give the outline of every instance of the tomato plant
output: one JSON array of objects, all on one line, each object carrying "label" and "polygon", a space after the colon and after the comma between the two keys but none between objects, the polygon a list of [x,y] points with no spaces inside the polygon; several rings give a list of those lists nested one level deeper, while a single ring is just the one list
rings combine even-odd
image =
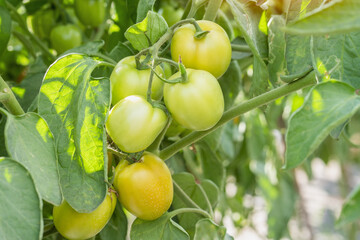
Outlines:
[{"label": "tomato plant", "polygon": [[62,53],[69,49],[79,46],[81,44],[82,40],[81,32],[79,30],[76,26],[69,24],[67,25],[61,25],[57,26],[51,30],[50,37],[51,44],[54,49],[59,53]]},{"label": "tomato plant", "polygon": [[[130,56],[125,58],[118,62],[113,71],[110,77],[112,90],[112,104],[114,105],[121,100],[126,97],[132,95],[140,95],[146,97],[151,69],[137,70],[136,65],[135,56]],[[153,83],[151,88],[152,92],[151,97],[156,100],[161,99],[163,90],[163,83],[158,77],[154,77]],[[159,74],[164,75],[163,71],[159,65],[156,70]]]},{"label": "tomato plant", "polygon": [[[216,78],[209,73],[201,70],[187,69],[187,81],[174,84],[166,84],[164,87],[164,101],[172,116],[177,122],[186,128],[198,131],[206,130],[214,126],[220,119],[224,111],[224,100],[221,88]],[[170,78],[171,80],[180,76],[180,71]]]},{"label": "tomato plant", "polygon": [[116,204],[116,197],[115,193],[109,193],[101,204],[93,211],[89,213],[80,213],[76,211],[65,201],[59,206],[55,206],[53,210],[54,224],[56,228],[60,233],[63,236],[69,239],[87,239],[92,237],[102,230],[111,217],[114,211]]},{"label": "tomato plant", "polygon": [[360,6],[356,0],[331,1],[309,0],[286,1],[186,0],[129,1],[125,0],[72,0],[36,1],[0,0],[0,193],[0,239],[53,240],[74,239],[118,240],[211,239],[304,239],[333,238],[354,240],[359,233],[356,223],[360,218],[360,189],[358,185],[360,136],[360,80],[360,36],[359,32]]},{"label": "tomato plant", "polygon": [[168,118],[162,109],[154,107],[141,96],[137,95],[131,95],[118,102],[110,111],[106,124],[106,131],[119,148],[123,151],[131,153],[138,152],[146,149],[155,139],[158,136],[165,126]]},{"label": "tomato plant", "polygon": [[145,152],[138,162],[130,164],[125,160],[120,162],[116,168],[114,185],[119,194],[119,201],[126,209],[139,218],[145,220],[153,220],[158,218],[168,210],[173,200],[173,185],[170,171],[162,159],[151,153]]},{"label": "tomato plant", "polygon": [[175,31],[171,44],[171,53],[173,61],[178,61],[180,57],[185,66],[189,68],[199,69],[208,71],[217,78],[223,75],[228,68],[231,60],[231,46],[230,41],[225,31],[220,26],[213,22],[203,20],[197,22],[203,31],[209,31],[206,35],[198,39],[195,37],[196,29],[193,25],[189,24],[181,27]]},{"label": "tomato plant", "polygon": [[96,27],[100,25],[104,21],[106,12],[105,11],[105,1],[103,0],[75,0],[74,2],[74,6],[75,12],[78,18],[81,22],[83,24],[86,26]]}]

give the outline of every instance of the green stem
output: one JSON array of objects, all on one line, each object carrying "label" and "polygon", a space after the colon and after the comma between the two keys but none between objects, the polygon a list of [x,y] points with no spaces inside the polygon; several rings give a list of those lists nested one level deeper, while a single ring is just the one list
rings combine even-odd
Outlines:
[{"label": "green stem", "polygon": [[[154,71],[151,71],[150,74],[148,86],[147,93],[147,101],[151,104],[152,104],[153,106],[151,97],[152,89],[151,91],[152,87],[152,84],[154,75]],[[155,64],[155,62],[156,61],[152,60],[152,66],[150,67],[154,68]]]},{"label": "green stem", "polygon": [[251,52],[251,50],[249,46],[247,45],[231,44],[231,47],[233,51],[249,52]]},{"label": "green stem", "polygon": [[7,7],[11,10],[15,18],[19,24],[19,25],[25,32],[30,38],[32,40],[38,45],[45,55],[51,59],[53,61],[56,59],[54,55],[50,53],[49,49],[47,48],[39,38],[30,32],[27,26],[27,25],[21,15],[18,13],[16,8],[10,3],[6,1],[6,3]]},{"label": "green stem", "polygon": [[207,0],[192,0],[191,5],[191,7],[187,16],[187,18],[193,18],[198,10]]},{"label": "green stem", "polygon": [[231,108],[224,113],[222,117],[216,125],[210,129],[205,131],[193,132],[176,142],[162,150],[159,155],[161,159],[166,160],[172,156],[183,148],[197,141],[218,128],[227,122],[234,118],[251,110],[261,106],[269,103],[279,98],[287,95],[302,88],[316,84],[315,73],[313,71],[306,76],[300,79],[272,90],[263,94],[246,101],[238,105]]},{"label": "green stem", "polygon": [[179,214],[188,213],[195,213],[205,216],[207,218],[213,219],[212,218],[209,213],[208,213],[205,211],[201,209],[193,208],[179,208],[181,209],[177,209],[169,213],[169,217],[171,218]]},{"label": "green stem", "polygon": [[8,95],[7,99],[1,100],[0,98],[0,100],[8,111],[12,114],[15,115],[23,115],[24,113],[23,109],[22,108],[10,88],[0,75],[0,93]]},{"label": "green stem", "polygon": [[119,157],[120,159],[128,157],[127,156],[127,154],[123,153],[120,152],[110,147],[109,148],[108,146],[107,151]]},{"label": "green stem", "polygon": [[19,32],[15,30],[12,31],[13,34],[25,47],[34,59],[36,58],[36,54],[31,42],[22,34]]},{"label": "green stem", "polygon": [[360,145],[358,145],[352,142],[349,137],[346,133],[342,132],[341,135],[346,142],[348,143],[351,148],[360,148]]},{"label": "green stem", "polygon": [[201,209],[200,206],[195,203],[187,194],[176,182],[173,178],[174,192],[183,202],[184,202],[186,206],[195,208],[200,209]]},{"label": "green stem", "polygon": [[168,63],[174,66],[178,70],[179,67],[177,62],[174,61],[170,59],[158,57],[158,58],[154,60],[157,62],[163,62]]},{"label": "green stem", "polygon": [[146,150],[155,154],[156,156],[157,154],[158,156],[159,152],[160,145],[165,136],[166,132],[170,125],[172,120],[171,117],[168,116],[168,119],[165,127],[159,135],[154,141]]},{"label": "green stem", "polygon": [[0,92],[0,102],[3,102],[8,100],[10,96],[10,94],[6,92],[7,93],[4,93]]},{"label": "green stem", "polygon": [[209,0],[208,4],[206,8],[205,14],[203,19],[205,20],[214,21],[216,17],[218,9],[220,8],[222,1],[223,0]]},{"label": "green stem", "polygon": [[94,40],[100,40],[104,33],[107,26],[107,18],[108,20],[110,16],[110,12],[112,1],[113,0],[109,0],[108,2],[107,0],[106,14],[105,18],[102,24],[101,24],[97,30],[97,31],[94,37]]},{"label": "green stem", "polygon": [[118,63],[111,58],[101,53],[95,53],[97,54],[92,54],[92,56],[96,56],[102,58],[112,64],[115,65]]},{"label": "green stem", "polygon": [[183,82],[182,78],[177,78],[172,80],[168,80],[165,78],[164,78],[158,74],[154,68],[150,66],[151,71],[162,81],[166,83],[171,84]]}]

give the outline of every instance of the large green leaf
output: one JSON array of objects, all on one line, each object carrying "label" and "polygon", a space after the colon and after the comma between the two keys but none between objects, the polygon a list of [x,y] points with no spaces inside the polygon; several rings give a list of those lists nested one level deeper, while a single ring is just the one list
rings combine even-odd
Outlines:
[{"label": "large green leaf", "polygon": [[189,236],[182,227],[171,219],[171,215],[167,212],[159,218],[153,221],[147,221],[137,218],[132,225],[130,235],[131,239],[138,240],[147,240],[151,239],[162,240],[190,240]]},{"label": "large green leaf", "polygon": [[[218,188],[212,181],[208,180],[203,180],[198,183],[195,180],[194,176],[188,173],[179,173],[173,175],[173,180],[193,201],[201,208],[210,212],[209,203],[213,209],[218,202],[219,192]],[[179,223],[192,237],[195,232],[195,225],[197,221],[204,217],[194,213],[184,213],[178,215]],[[175,188],[175,192],[172,206],[175,209],[190,207],[179,196]]]},{"label": "large green leaf", "polygon": [[112,239],[120,240],[124,240],[126,239],[128,223],[126,216],[122,208],[121,204],[117,201],[117,205],[113,214],[111,218],[107,224],[101,232],[99,233],[101,240],[114,240]]},{"label": "large green leaf", "polygon": [[346,82],[351,85],[355,88],[360,88],[360,83],[359,79],[360,73],[360,68],[356,66],[360,66],[360,31],[354,33],[339,35],[333,35],[321,37],[314,38],[314,57],[313,61],[316,63],[317,71],[321,74],[326,78],[330,78],[335,79]]},{"label": "large green leaf", "polygon": [[5,50],[7,46],[7,44],[10,38],[11,32],[11,27],[12,23],[10,14],[7,9],[5,4],[5,0],[0,0],[0,57]]},{"label": "large green leaf", "polygon": [[43,229],[42,208],[42,201],[36,189],[32,178],[29,172],[20,164],[9,158],[0,158],[0,213],[1,211],[0,220],[0,239],[5,240],[41,239]]},{"label": "large green leaf", "polygon": [[226,228],[222,226],[219,226],[211,220],[209,219],[200,219],[196,224],[196,229],[194,237],[194,240],[222,240],[225,238],[226,232]]},{"label": "large green leaf", "polygon": [[7,121],[5,129],[5,135],[7,150],[11,158],[22,164],[31,174],[34,180],[37,189],[44,200],[55,205],[60,205],[62,201],[57,163],[57,158],[54,138],[45,120],[35,113],[29,113],[19,116],[15,116],[6,112],[5,110],[1,109],[0,110],[7,115]]},{"label": "large green leaf", "polygon": [[311,58],[310,45],[310,37],[306,36],[302,36],[286,35],[286,50],[285,54],[287,70],[289,75],[298,74],[305,72],[312,64]]},{"label": "large green leaf", "polygon": [[223,76],[219,79],[219,83],[221,87],[224,96],[225,108],[226,109],[230,108],[233,104],[241,88],[241,84],[242,80],[241,71],[240,67],[237,61],[232,61],[228,69]]},{"label": "large green leaf", "polygon": [[320,144],[334,128],[341,124],[347,119],[351,117],[360,107],[360,97],[355,93],[355,89],[345,83],[339,82],[325,82],[313,87],[306,99],[302,107],[297,110],[290,118],[286,136],[286,142],[285,167],[288,169],[296,167],[314,152]]},{"label": "large green leaf", "polygon": [[104,169],[104,165],[107,166],[106,147],[106,136],[104,128],[105,118],[109,108],[110,102],[110,83],[108,78],[95,79],[91,75],[94,69],[103,63],[98,59],[91,58],[84,55],[72,54],[58,59],[48,70],[45,76],[40,92],[38,109],[41,116],[47,121],[54,136],[57,148],[61,188],[65,199],[73,208],[79,212],[89,212],[95,209],[104,199],[107,189],[105,182],[107,178],[107,168]]},{"label": "large green leaf", "polygon": [[356,221],[356,220],[360,219],[360,186],[359,186],[353,190],[348,197],[345,202],[342,208],[340,216],[337,222],[338,225],[341,225]]},{"label": "large green leaf", "polygon": [[168,26],[164,18],[160,15],[154,12],[149,11],[145,19],[142,21],[128,28],[125,34],[126,39],[130,42],[135,49],[141,50],[150,46],[154,44],[167,30]]},{"label": "large green leaf", "polygon": [[286,31],[293,34],[309,34],[313,35],[316,34],[320,35],[334,33],[342,33],[352,31],[360,31],[360,1],[356,0],[334,0],[329,3],[311,12],[303,18],[295,22],[288,25]]},{"label": "large green leaf", "polygon": [[269,79],[267,68],[264,59],[268,57],[267,31],[267,25],[265,16],[263,11],[260,7],[256,6],[256,2],[247,1],[246,4],[239,1],[227,0],[232,12],[235,17],[236,22],[239,29],[246,42],[249,46],[251,50],[254,55],[254,73],[252,81],[251,91],[252,95],[258,95],[267,91],[268,86],[268,77]]}]

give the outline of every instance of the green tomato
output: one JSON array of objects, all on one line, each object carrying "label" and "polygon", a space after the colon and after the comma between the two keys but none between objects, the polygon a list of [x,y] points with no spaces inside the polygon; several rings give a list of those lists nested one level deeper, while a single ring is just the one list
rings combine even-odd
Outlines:
[{"label": "green tomato", "polygon": [[181,8],[176,9],[170,5],[168,4],[162,7],[162,15],[166,21],[169,27],[173,25],[179,21],[180,21],[184,12],[185,11]]},{"label": "green tomato", "polygon": [[82,39],[81,33],[79,29],[74,25],[70,24],[66,25],[60,25],[52,29],[51,33],[50,34],[50,39],[52,46],[58,53],[59,54],[65,52],[65,51],[70,49],[81,45]]},{"label": "green tomato", "polygon": [[59,206],[55,206],[53,209],[54,224],[59,233],[66,238],[71,239],[77,239],[77,240],[90,238],[94,236],[102,230],[107,223],[111,217],[114,211],[117,202],[116,195],[112,192],[113,193],[108,193],[104,201],[93,211],[89,213],[81,213],[77,212],[65,201]]},{"label": "green tomato", "polygon": [[105,17],[105,4],[104,0],[75,0],[74,2],[74,6],[76,14],[79,20],[86,26],[96,27],[98,26],[104,21]]},{"label": "green tomato", "polygon": [[144,154],[138,162],[130,164],[125,160],[120,161],[115,171],[115,177],[114,186],[119,194],[119,200],[126,209],[134,215],[143,220],[153,220],[158,218],[168,210],[173,200],[173,186],[171,174],[167,166],[162,159],[151,153],[145,152]]},{"label": "green tomato", "polygon": [[[166,106],[172,115],[173,119],[186,128],[198,131],[206,130],[214,126],[220,119],[224,111],[224,100],[221,88],[217,80],[213,75],[206,71],[201,70],[187,69],[187,80],[186,82],[171,84],[165,84],[164,89],[164,100]],[[180,72],[178,72],[169,79],[174,79],[180,77]]]},{"label": "green tomato", "polygon": [[156,138],[164,128],[167,122],[167,117],[164,111],[159,108],[153,107],[144,97],[137,95],[131,95],[118,102],[110,111],[106,124],[106,128],[107,132],[111,138],[119,148],[122,151],[130,153],[138,152],[144,150],[153,143]]},{"label": "green tomato", "polygon": [[56,12],[52,10],[47,10],[45,11],[39,11],[32,17],[31,22],[32,28],[35,34],[41,39],[47,39],[49,38],[49,34],[56,24]]},{"label": "green tomato", "polygon": [[200,39],[195,38],[194,36],[196,32],[195,27],[191,24],[187,24],[177,29],[174,34],[171,44],[171,53],[173,61],[179,61],[179,57],[181,57],[182,62],[186,67],[196,69],[204,70],[209,72],[217,78],[218,78],[224,74],[228,68],[231,60],[231,43],[225,31],[217,24],[210,21],[202,20],[197,22],[203,31],[208,31],[210,32]]},{"label": "green tomato", "polygon": [[[118,62],[113,71],[110,77],[111,84],[112,90],[112,104],[114,105],[121,100],[128,96],[133,95],[140,95],[146,97],[151,70],[150,69],[140,70],[136,69],[136,62],[134,56],[130,56],[125,58]],[[162,96],[163,90],[163,82],[159,78],[154,75],[152,85],[152,92],[151,97],[155,100],[160,100]],[[155,70],[160,76],[164,76],[164,73],[160,66],[157,66]]]}]

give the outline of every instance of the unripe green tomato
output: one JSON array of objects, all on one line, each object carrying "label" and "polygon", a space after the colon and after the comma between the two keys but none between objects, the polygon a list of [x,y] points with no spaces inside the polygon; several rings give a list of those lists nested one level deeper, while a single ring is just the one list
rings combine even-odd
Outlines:
[{"label": "unripe green tomato", "polygon": [[[128,96],[133,95],[140,95],[146,97],[151,69],[139,70],[136,67],[136,62],[134,56],[130,56],[125,58],[118,62],[113,71],[110,77],[111,84],[112,90],[112,104],[114,105],[121,100]],[[152,92],[151,97],[155,100],[160,100],[162,96],[163,90],[163,82],[159,78],[154,75],[152,85]],[[157,66],[155,70],[160,76],[164,76],[164,72],[160,66]]]},{"label": "unripe green tomato", "polygon": [[74,240],[86,239],[90,238],[94,236],[102,230],[107,223],[111,217],[114,211],[117,202],[116,195],[112,192],[113,193],[108,193],[105,199],[93,212],[87,213],[81,213],[77,212],[65,201],[59,206],[55,206],[53,209],[54,224],[59,233],[66,238]]},{"label": "unripe green tomato", "polygon": [[166,21],[169,27],[173,25],[179,21],[181,20],[184,10],[181,8],[176,9],[172,6],[168,4],[162,7],[163,10],[162,15]]},{"label": "unripe green tomato", "polygon": [[82,39],[81,32],[75,25],[69,24],[66,25],[60,25],[54,28],[53,29],[50,34],[50,39],[52,46],[57,52],[59,54],[65,52],[65,51],[81,45]]},{"label": "unripe green tomato", "polygon": [[47,10],[45,11],[39,11],[32,17],[31,22],[32,28],[35,34],[36,35],[41,39],[47,39],[49,38],[49,34],[54,27],[56,23],[56,12],[52,10]]},{"label": "unripe green tomato", "polygon": [[[190,69],[188,67],[187,72],[187,81],[182,83],[168,84],[166,83],[164,87],[164,97],[165,105],[172,115],[173,119],[186,128],[193,130],[200,131],[206,130],[214,126],[220,119],[224,111],[224,100],[221,88],[216,78],[207,71]],[[169,80],[180,77],[180,72],[176,72]]]},{"label": "unripe green tomato", "polygon": [[121,150],[125,152],[132,153],[144,150],[153,143],[156,138],[164,128],[167,122],[167,117],[165,113],[162,109],[152,106],[144,97],[137,95],[131,95],[118,102],[110,111],[106,124],[106,128],[107,132],[111,138],[119,148]]},{"label": "unripe green tomato", "polygon": [[104,0],[75,0],[74,3],[75,12],[78,18],[81,22],[82,23],[87,26],[96,27],[98,26],[104,21],[105,17],[105,4]]},{"label": "unripe green tomato", "polygon": [[162,159],[151,153],[145,152],[140,161],[129,165],[129,163],[125,160],[120,161],[115,171],[115,177],[114,186],[119,195],[119,200],[126,209],[134,215],[143,220],[153,220],[158,218],[168,210],[173,200],[173,186],[171,174],[167,166]]},{"label": "unripe green tomato", "polygon": [[177,29],[174,34],[171,44],[171,53],[173,61],[179,61],[179,57],[181,57],[182,63],[188,68],[198,69],[208,71],[217,78],[218,78],[224,74],[228,68],[231,60],[231,43],[225,31],[217,24],[213,22],[204,20],[197,21],[197,22],[203,31],[208,31],[210,32],[200,39],[194,37],[196,32],[195,27],[191,24],[187,24]]}]

